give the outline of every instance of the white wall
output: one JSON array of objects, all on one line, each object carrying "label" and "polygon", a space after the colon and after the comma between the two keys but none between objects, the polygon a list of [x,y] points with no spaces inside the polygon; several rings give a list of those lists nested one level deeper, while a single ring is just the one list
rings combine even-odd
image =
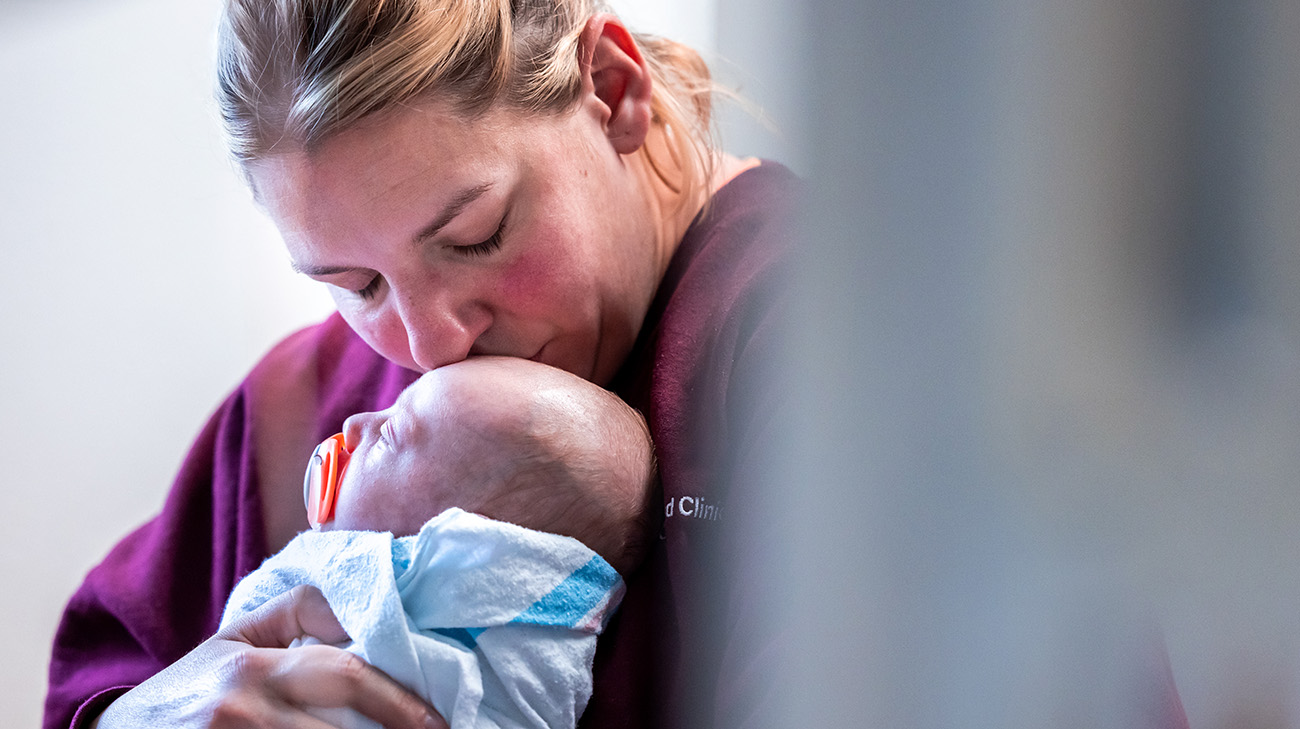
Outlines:
[{"label": "white wall", "polygon": [[[6,528],[0,531],[0,623],[11,628],[7,656],[0,669],[0,712],[7,726],[37,726],[44,695],[49,643],[63,604],[88,570],[120,536],[156,512],[189,443],[207,416],[262,352],[285,333],[321,317],[332,308],[323,290],[291,273],[274,230],[254,208],[222,149],[211,92],[211,60],[217,3],[154,0],[60,1],[0,5],[0,109],[0,312],[0,438],[6,457],[0,480],[6,495]],[[697,43],[710,44],[712,2],[618,2],[634,23]]]},{"label": "white wall", "polygon": [[5,283],[0,289],[0,389],[0,438],[6,454],[3,476],[7,526],[0,534],[3,593],[0,622],[13,628],[10,656],[0,668],[0,712],[12,726],[36,726],[44,694],[48,647],[63,601],[117,538],[156,511],[193,434],[259,353],[285,333],[329,310],[328,296],[292,276],[273,230],[255,210],[222,151],[209,91],[214,3],[127,0],[111,3],[23,5],[0,10],[0,88],[6,89],[0,128],[0,247]]},{"label": "white wall", "polygon": [[707,56],[711,54],[716,46],[715,10],[716,0],[607,0],[609,5],[633,30],[661,35],[688,44]]}]

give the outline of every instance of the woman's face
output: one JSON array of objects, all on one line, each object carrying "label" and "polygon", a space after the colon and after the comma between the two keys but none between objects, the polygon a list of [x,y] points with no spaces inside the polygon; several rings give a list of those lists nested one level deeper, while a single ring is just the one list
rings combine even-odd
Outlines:
[{"label": "woman's face", "polygon": [[499,109],[472,123],[463,122],[436,103],[387,113],[331,138],[310,154],[291,151],[252,163],[248,170],[257,196],[281,232],[295,269],[328,285],[342,316],[373,349],[395,363],[422,372],[475,355],[508,355],[537,360],[602,384],[611,379],[632,347],[662,273],[665,258],[652,207],[635,168],[606,139],[599,113],[584,103],[571,113],[531,117]]}]

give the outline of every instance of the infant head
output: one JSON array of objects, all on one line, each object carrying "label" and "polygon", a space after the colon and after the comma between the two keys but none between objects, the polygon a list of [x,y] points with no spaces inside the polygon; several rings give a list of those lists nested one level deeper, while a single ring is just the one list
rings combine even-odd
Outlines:
[{"label": "infant head", "polygon": [[388,410],[351,416],[344,425],[345,447],[351,454],[339,491],[332,528],[390,531],[398,535],[414,534],[430,517],[453,506],[495,519],[577,538],[625,574],[637,563],[647,537],[647,503],[654,480],[653,450],[642,416],[608,391],[562,370],[519,358],[477,357],[431,371],[412,384]]}]

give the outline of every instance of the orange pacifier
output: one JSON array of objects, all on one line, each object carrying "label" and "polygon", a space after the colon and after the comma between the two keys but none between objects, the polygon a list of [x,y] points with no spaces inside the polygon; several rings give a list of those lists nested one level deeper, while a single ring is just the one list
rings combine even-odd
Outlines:
[{"label": "orange pacifier", "polygon": [[319,529],[321,525],[332,521],[340,484],[350,456],[344,445],[344,435],[340,433],[329,437],[315,448],[307,467],[304,482],[304,497],[309,521],[313,529]]}]

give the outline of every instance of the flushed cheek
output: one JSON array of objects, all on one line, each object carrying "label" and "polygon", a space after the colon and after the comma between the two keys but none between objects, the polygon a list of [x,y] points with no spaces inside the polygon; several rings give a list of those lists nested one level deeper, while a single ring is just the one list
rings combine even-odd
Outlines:
[{"label": "flushed cheek", "polygon": [[505,306],[515,317],[534,324],[545,323],[552,327],[563,326],[565,321],[588,309],[588,287],[583,285],[580,275],[572,261],[544,250],[535,250],[520,255],[503,273],[500,281],[501,293]]},{"label": "flushed cheek", "polygon": [[521,345],[519,354],[565,370],[585,378],[592,377],[592,364],[596,357],[599,314],[591,293],[592,287],[575,274],[575,269],[571,262],[535,254],[519,258],[500,278],[503,311],[512,321],[508,326],[517,333]]}]

